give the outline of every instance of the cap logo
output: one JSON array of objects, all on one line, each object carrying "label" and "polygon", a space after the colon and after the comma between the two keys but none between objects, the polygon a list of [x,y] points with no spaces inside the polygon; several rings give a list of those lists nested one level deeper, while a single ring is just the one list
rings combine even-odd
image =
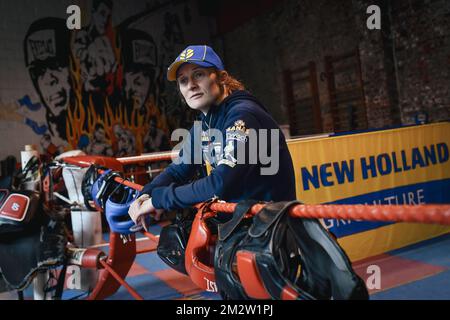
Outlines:
[{"label": "cap logo", "polygon": [[156,65],[155,49],[153,45],[149,42],[144,40],[135,40],[132,42],[133,50],[133,62],[137,63],[148,64]]},{"label": "cap logo", "polygon": [[180,60],[184,60],[185,61],[192,57],[194,55],[194,51],[191,49],[186,49],[188,50],[184,50],[180,55]]},{"label": "cap logo", "polygon": [[44,60],[47,58],[56,56],[56,51],[55,34],[53,30],[43,30],[36,32],[28,38],[27,44],[28,56],[28,64],[35,60]]}]

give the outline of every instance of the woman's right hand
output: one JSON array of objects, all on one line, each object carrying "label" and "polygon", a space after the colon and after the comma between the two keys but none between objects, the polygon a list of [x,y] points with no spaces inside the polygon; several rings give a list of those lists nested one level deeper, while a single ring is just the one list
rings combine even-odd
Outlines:
[{"label": "woman's right hand", "polygon": [[133,221],[134,221],[136,225],[142,225],[145,230],[148,231],[148,227],[145,221],[146,215],[153,215],[154,219],[158,221],[163,213],[163,209],[157,209],[152,205],[152,200],[148,194],[144,194],[135,200],[131,205],[129,209],[128,213]]}]

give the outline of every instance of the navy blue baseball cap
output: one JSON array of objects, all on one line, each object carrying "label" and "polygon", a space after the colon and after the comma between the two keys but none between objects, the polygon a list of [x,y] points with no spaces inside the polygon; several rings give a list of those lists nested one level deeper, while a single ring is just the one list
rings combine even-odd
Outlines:
[{"label": "navy blue baseball cap", "polygon": [[213,67],[219,70],[225,70],[221,59],[211,47],[204,45],[192,45],[185,48],[170,66],[169,66],[167,74],[167,79],[170,81],[175,81],[177,76],[177,71],[183,64],[188,63],[194,64],[203,67]]}]

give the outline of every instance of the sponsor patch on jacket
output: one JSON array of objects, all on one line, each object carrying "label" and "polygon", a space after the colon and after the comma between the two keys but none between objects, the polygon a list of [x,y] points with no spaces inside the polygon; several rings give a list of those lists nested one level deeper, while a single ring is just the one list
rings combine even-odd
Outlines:
[{"label": "sponsor patch on jacket", "polygon": [[234,124],[234,125],[226,129],[226,139],[227,141],[231,140],[235,140],[241,142],[246,142],[249,131],[245,126],[245,122],[242,120],[237,120]]}]

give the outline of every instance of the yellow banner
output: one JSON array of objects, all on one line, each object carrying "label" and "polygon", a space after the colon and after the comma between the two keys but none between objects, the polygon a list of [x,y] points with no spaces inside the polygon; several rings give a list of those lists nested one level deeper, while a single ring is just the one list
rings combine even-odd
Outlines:
[{"label": "yellow banner", "polygon": [[[288,140],[288,144],[295,168],[297,199],[309,204],[330,203],[355,204],[405,204],[450,203],[450,163],[449,156],[450,134],[450,122],[433,124],[326,137]],[[450,231],[449,227],[420,225],[409,229],[398,224],[346,221],[339,221],[325,218],[324,223],[337,236],[351,258],[360,259],[439,235]],[[396,232],[401,229],[415,232],[404,238],[404,232]],[[383,239],[384,243],[375,243],[377,237]],[[354,243],[357,237],[360,244]]]}]

